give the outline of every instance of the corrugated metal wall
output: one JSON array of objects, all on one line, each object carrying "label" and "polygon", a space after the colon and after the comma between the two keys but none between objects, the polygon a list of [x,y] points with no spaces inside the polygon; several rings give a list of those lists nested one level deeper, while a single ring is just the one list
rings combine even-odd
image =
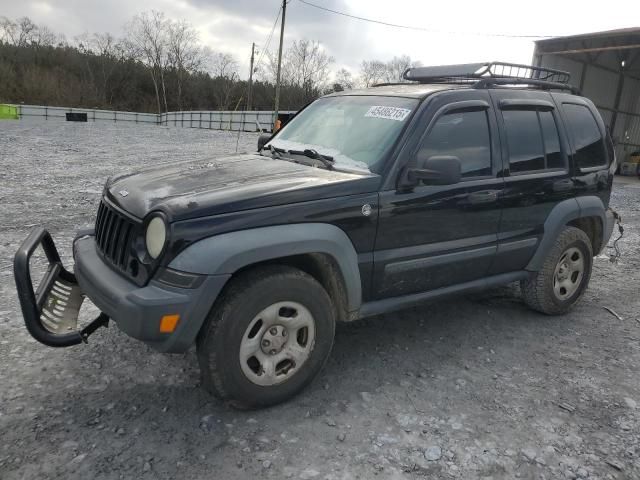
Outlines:
[{"label": "corrugated metal wall", "polygon": [[586,72],[582,89],[582,93],[593,101],[599,107],[613,109],[615,105],[616,92],[618,81],[618,74],[592,65],[586,66]]}]

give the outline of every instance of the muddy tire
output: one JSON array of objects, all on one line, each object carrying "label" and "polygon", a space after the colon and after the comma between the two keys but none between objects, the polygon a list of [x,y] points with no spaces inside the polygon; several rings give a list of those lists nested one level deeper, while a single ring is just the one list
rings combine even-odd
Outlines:
[{"label": "muddy tire", "polygon": [[323,367],[331,351],[335,330],[335,315],[332,303],[326,291],[313,277],[297,269],[283,266],[269,266],[246,272],[233,279],[215,305],[197,339],[197,352],[203,386],[217,397],[235,407],[243,409],[261,408],[282,402],[297,394],[313,380]]},{"label": "muddy tire", "polygon": [[521,288],[524,301],[530,308],[549,315],[557,315],[565,313],[569,310],[579,301],[587,287],[590,279],[593,260],[593,252],[591,243],[584,231],[574,227],[566,227],[558,237],[554,246],[549,253],[540,271],[536,272],[530,279],[521,282]]}]

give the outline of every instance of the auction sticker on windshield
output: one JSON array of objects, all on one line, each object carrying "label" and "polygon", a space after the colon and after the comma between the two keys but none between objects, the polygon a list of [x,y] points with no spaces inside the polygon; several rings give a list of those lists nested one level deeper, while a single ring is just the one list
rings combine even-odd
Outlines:
[{"label": "auction sticker on windshield", "polygon": [[403,108],[398,107],[384,106],[373,106],[366,112],[365,117],[378,118],[388,119],[391,120],[402,121],[410,114],[411,110]]}]

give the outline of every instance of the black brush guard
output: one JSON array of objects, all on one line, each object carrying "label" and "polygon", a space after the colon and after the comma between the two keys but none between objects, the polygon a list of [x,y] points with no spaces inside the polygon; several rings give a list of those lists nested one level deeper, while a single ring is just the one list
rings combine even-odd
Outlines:
[{"label": "black brush guard", "polygon": [[[88,337],[100,327],[108,325],[109,318],[103,312],[81,330],[77,329],[78,316],[84,297],[74,275],[64,268],[52,238],[46,229],[36,226],[23,242],[14,257],[14,276],[18,295],[26,327],[33,338],[47,346],[56,347],[67,347],[87,342]],[[41,244],[49,263],[47,270],[36,291],[34,291],[29,264],[31,256]]]}]

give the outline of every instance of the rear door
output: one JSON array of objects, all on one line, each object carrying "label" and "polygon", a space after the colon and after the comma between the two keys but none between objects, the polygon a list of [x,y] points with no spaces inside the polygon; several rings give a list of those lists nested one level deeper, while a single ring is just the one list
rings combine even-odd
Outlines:
[{"label": "rear door", "polygon": [[505,273],[524,269],[535,252],[544,230],[544,223],[551,211],[558,202],[574,196],[574,185],[569,171],[568,154],[569,148],[560,115],[550,94],[542,91],[525,91],[513,89],[498,89],[490,91],[501,132],[501,145],[505,166],[504,176],[505,188],[501,199],[502,215],[500,226],[498,250],[496,259],[490,270],[491,274]]},{"label": "rear door", "polygon": [[503,186],[503,180],[498,176],[502,168],[496,121],[487,91],[468,89],[441,93],[431,99],[424,113],[417,120],[417,130],[399,160],[398,171],[409,165],[421,150],[427,156],[443,155],[458,156],[462,167],[462,182],[452,185],[416,185],[410,188],[399,188],[394,185],[399,175],[389,177],[394,186],[380,193],[380,211],[374,258],[374,298],[378,299],[423,292],[480,278],[486,274],[496,252],[500,209],[498,202]]}]

